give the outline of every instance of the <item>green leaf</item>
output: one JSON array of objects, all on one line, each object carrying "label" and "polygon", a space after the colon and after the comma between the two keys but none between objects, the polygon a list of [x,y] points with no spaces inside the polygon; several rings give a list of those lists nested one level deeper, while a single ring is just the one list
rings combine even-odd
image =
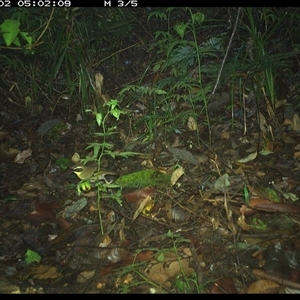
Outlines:
[{"label": "green leaf", "polygon": [[115,108],[115,110],[114,108],[111,112],[114,117],[118,120],[119,120],[120,115],[125,112],[122,112],[124,111]]},{"label": "green leaf", "polygon": [[41,256],[37,253],[29,249],[28,248],[25,254],[25,262],[28,264],[35,262],[40,263],[41,259]]},{"label": "green leaf", "polygon": [[96,121],[99,127],[102,123],[103,117],[102,113],[96,113],[95,118],[96,116]]},{"label": "green leaf", "polygon": [[156,260],[160,262],[164,261],[165,256],[164,253],[165,252],[160,252],[156,259],[158,259]]},{"label": "green leaf", "polygon": [[60,157],[62,158],[58,158],[56,161],[56,164],[64,171],[66,171],[69,167],[71,164],[71,160],[67,158],[63,157]]},{"label": "green leaf", "polygon": [[[6,46],[10,46],[16,39],[18,34],[19,34],[20,30],[19,31],[20,21],[8,19],[4,21],[0,26],[1,33],[5,42]],[[19,43],[19,41],[17,41],[15,42]]]},{"label": "green leaf", "polygon": [[195,13],[197,14],[192,14],[192,21],[194,25],[198,25],[202,23],[205,19],[205,15],[203,13],[199,12]]},{"label": "green leaf", "polygon": [[19,32],[20,36],[31,46],[32,44],[32,37],[27,33],[29,32]]},{"label": "green leaf", "polygon": [[257,190],[265,197],[273,202],[277,202],[276,203],[280,202],[280,197],[278,193],[272,188],[268,186],[266,187],[260,186],[262,187],[257,187]]},{"label": "green leaf", "polygon": [[243,192],[244,194],[244,200],[246,205],[250,204],[249,203],[250,196],[247,186],[244,186]]},{"label": "green leaf", "polygon": [[186,24],[181,23],[179,24],[174,25],[174,29],[178,35],[182,38],[184,37],[185,31],[187,26],[186,25]]},{"label": "green leaf", "polygon": [[19,47],[21,47],[21,45],[20,41],[18,37],[17,36],[13,42],[13,44]]},{"label": "green leaf", "polygon": [[109,155],[114,158],[117,157],[121,157],[126,158],[137,155],[141,155],[141,153],[128,151],[121,152],[117,151],[113,151],[105,150],[104,153],[108,155]]},{"label": "green leaf", "polygon": [[260,219],[255,217],[251,220],[252,225],[256,227],[258,229],[267,229],[267,224]]}]

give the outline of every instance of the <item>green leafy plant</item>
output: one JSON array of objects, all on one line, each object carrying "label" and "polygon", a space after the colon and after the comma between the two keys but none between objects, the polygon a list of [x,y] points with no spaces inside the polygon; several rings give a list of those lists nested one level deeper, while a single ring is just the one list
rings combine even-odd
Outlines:
[{"label": "green leafy plant", "polygon": [[[117,133],[115,127],[109,127],[107,124],[107,119],[109,116],[114,118],[118,121],[121,115],[127,112],[121,109],[120,110],[119,102],[115,99],[111,99],[104,104],[103,108],[103,112],[99,112],[90,110],[86,111],[94,115],[97,126],[101,128],[101,132],[95,132],[94,136],[98,138],[102,138],[102,141],[90,143],[86,149],[92,149],[92,154],[87,156],[81,160],[81,163],[85,164],[89,162],[96,162],[97,166],[96,172],[100,173],[102,166],[101,164],[104,157],[108,156],[114,159],[118,157],[127,158],[135,155],[138,153],[127,151],[114,151],[114,145],[107,140],[108,138]],[[122,205],[121,188],[123,187],[117,184],[98,181],[94,185],[97,191],[97,203],[100,227],[103,234],[102,218],[101,214],[100,201],[104,198],[104,193],[107,198],[107,192],[112,189],[116,189],[116,193],[110,192],[109,197],[115,200],[120,205]],[[79,195],[83,191],[89,191],[92,187],[93,183],[88,180],[78,182],[76,190]]]},{"label": "green leafy plant", "polygon": [[[279,29],[283,22],[286,18],[286,14],[282,14],[281,16],[276,15],[270,8],[262,8],[257,12],[257,8],[247,7],[244,10],[247,22],[246,20],[242,27],[246,30],[249,35],[249,41],[248,39],[246,50],[250,60],[255,63],[255,62],[259,63],[261,69],[260,73],[256,73],[258,77],[258,82],[261,82],[270,103],[275,107],[275,88],[274,83],[275,75],[278,69],[282,64],[275,64],[276,56],[270,54],[268,50],[270,41],[275,32]],[[281,54],[281,60],[283,58]]]},{"label": "green leafy plant", "polygon": [[136,288],[147,288],[149,293],[167,293],[167,291],[162,287],[157,284],[150,279],[141,271],[140,270],[141,267],[145,268],[145,262],[141,263],[139,263],[133,262],[133,263],[119,270],[118,277],[121,278],[127,274],[131,274],[134,277],[132,281],[127,283],[122,283],[118,288],[118,293],[125,294],[129,293]]},{"label": "green leafy plant", "polygon": [[[160,30],[154,33],[155,40],[150,47],[150,51],[156,53],[156,59],[151,64],[148,69],[152,68],[155,73],[161,74],[156,82],[151,86],[145,86],[140,83],[136,85],[126,86],[119,94],[121,100],[131,94],[132,101],[138,98],[143,99],[148,106],[148,113],[134,125],[139,127],[141,123],[145,125],[145,131],[141,137],[142,141],[151,140],[157,136],[157,128],[164,126],[164,132],[168,133],[185,126],[189,116],[198,116],[204,113],[206,117],[204,123],[210,129],[210,120],[208,108],[208,96],[212,89],[212,83],[203,84],[202,79],[202,69],[210,69],[211,64],[203,65],[203,60],[212,57],[216,57],[223,52],[223,42],[224,38],[222,35],[210,37],[207,41],[199,41],[198,35],[204,27],[205,21],[205,15],[198,10],[195,11],[191,8],[168,8],[163,11],[154,11],[149,13],[148,20],[157,19],[165,21],[167,25],[165,31]],[[181,103],[184,102],[188,104],[189,109],[174,113],[174,103]],[[186,17],[185,21],[178,22],[173,24],[173,15],[181,13]],[[203,108],[196,110],[197,105]]]},{"label": "green leafy plant", "polygon": [[199,293],[203,287],[200,287],[197,282],[197,279],[195,278],[196,274],[194,272],[192,276],[193,277],[186,276],[182,267],[181,268],[181,263],[180,256],[178,252],[178,245],[182,243],[190,243],[190,240],[183,238],[181,235],[173,233],[170,229],[167,233],[167,236],[171,239],[172,243],[173,250],[176,255],[181,269],[181,273],[175,280],[175,286],[178,290],[180,292],[189,293],[193,290],[192,289],[196,287]]}]

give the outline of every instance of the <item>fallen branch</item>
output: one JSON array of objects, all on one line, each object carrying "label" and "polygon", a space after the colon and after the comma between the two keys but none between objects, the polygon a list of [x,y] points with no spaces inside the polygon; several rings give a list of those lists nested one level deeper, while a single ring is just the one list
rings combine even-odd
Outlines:
[{"label": "fallen branch", "polygon": [[286,279],[282,279],[282,278],[268,273],[263,270],[259,269],[253,269],[253,273],[254,275],[262,278],[271,280],[281,285],[295,289],[299,289],[300,291],[300,284]]}]

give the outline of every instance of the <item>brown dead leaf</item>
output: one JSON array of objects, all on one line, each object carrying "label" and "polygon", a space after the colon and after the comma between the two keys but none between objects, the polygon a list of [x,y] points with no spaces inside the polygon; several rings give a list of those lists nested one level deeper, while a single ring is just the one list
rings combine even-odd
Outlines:
[{"label": "brown dead leaf", "polygon": [[221,139],[224,139],[229,140],[231,136],[231,135],[226,129],[222,131],[221,135]]},{"label": "brown dead leaf", "polygon": [[255,230],[254,226],[252,226],[246,223],[245,218],[245,217],[246,216],[242,215],[238,218],[237,225],[241,227],[242,230],[248,232],[255,231]]},{"label": "brown dead leaf", "polygon": [[61,273],[57,272],[57,268],[52,266],[46,265],[40,265],[36,267],[32,267],[30,270],[29,275],[31,275],[36,279],[42,280],[51,279],[55,279],[61,277],[62,275]]},{"label": "brown dead leaf", "polygon": [[[102,96],[102,91],[104,78],[102,74],[99,72],[95,74],[95,88],[97,97],[100,101],[103,97]],[[104,98],[103,100],[105,101]]]},{"label": "brown dead leaf", "polygon": [[213,287],[211,291],[212,294],[236,294],[237,292],[237,290],[233,281],[232,278],[224,277],[222,278],[221,278],[215,282]]},{"label": "brown dead leaf", "polygon": [[261,279],[251,284],[247,289],[247,293],[250,294],[265,294],[278,293],[281,286],[273,281],[265,279]]},{"label": "brown dead leaf", "polygon": [[26,217],[33,225],[37,227],[41,225],[42,223],[46,222],[50,222],[58,224],[62,229],[66,229],[72,225],[72,224],[67,221],[63,218],[62,217],[58,218],[56,218],[56,210],[61,207],[58,203],[54,202],[48,202],[50,203],[42,202],[37,202],[35,206],[35,211],[30,214],[29,213]]},{"label": "brown dead leaf", "polygon": [[158,284],[170,288],[171,286],[171,280],[180,274],[185,274],[186,278],[196,271],[193,268],[189,267],[190,261],[189,257],[181,258],[179,263],[177,255],[173,252],[165,252],[164,255],[164,260],[161,262],[153,262],[154,264],[149,269],[145,271],[145,274],[152,280]]},{"label": "brown dead leaf", "polygon": [[134,261],[146,261],[150,260],[153,256],[153,251],[147,250],[143,251],[142,251],[139,253],[134,257]]},{"label": "brown dead leaf", "polygon": [[291,126],[293,130],[297,131],[300,130],[300,123],[298,113],[294,113],[292,120]]},{"label": "brown dead leaf", "polygon": [[136,210],[132,219],[133,222],[141,213],[142,213],[146,215],[150,215],[149,214],[154,205],[154,202],[152,198],[148,195],[147,197],[143,199],[139,205],[138,209]]},{"label": "brown dead leaf", "polygon": [[196,131],[198,127],[196,120],[191,116],[190,116],[187,121],[187,124],[188,128],[192,131]]},{"label": "brown dead leaf", "polygon": [[269,127],[265,117],[264,116],[260,111],[259,113],[259,126],[261,131],[266,135],[268,132],[269,131]]},{"label": "brown dead leaf", "polygon": [[20,152],[19,152],[15,158],[14,162],[21,164],[25,162],[25,160],[29,158],[32,154],[32,149],[26,149],[28,150],[24,150]]},{"label": "brown dead leaf", "polygon": [[258,210],[270,212],[290,213],[300,213],[300,206],[284,203],[276,203],[269,200],[265,198],[254,198],[249,200],[249,207]]},{"label": "brown dead leaf", "polygon": [[155,194],[156,190],[152,188],[147,187],[139,190],[136,190],[130,193],[127,193],[123,195],[125,199],[129,202],[136,202],[140,201],[144,199],[148,196]]},{"label": "brown dead leaf", "polygon": [[178,167],[180,168],[175,169],[172,174],[171,177],[171,186],[173,186],[184,173],[183,167]]},{"label": "brown dead leaf", "polygon": [[287,134],[286,134],[282,136],[282,141],[283,139],[284,143],[289,144],[295,144],[296,142],[296,140],[291,136]]},{"label": "brown dead leaf", "polygon": [[84,271],[79,274],[77,276],[76,282],[81,283],[83,283],[90,279],[95,275],[95,271]]}]

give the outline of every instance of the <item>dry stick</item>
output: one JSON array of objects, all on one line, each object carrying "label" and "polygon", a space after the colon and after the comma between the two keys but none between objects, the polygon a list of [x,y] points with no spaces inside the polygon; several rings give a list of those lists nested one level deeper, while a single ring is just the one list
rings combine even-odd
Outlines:
[{"label": "dry stick", "polygon": [[215,92],[219,83],[220,78],[222,73],[226,58],[227,58],[230,46],[231,46],[232,41],[235,34],[238,22],[241,9],[239,6],[236,19],[232,34],[226,50],[226,52],[222,62],[221,67],[218,74],[217,80],[212,93],[211,96],[214,95]]},{"label": "dry stick", "polygon": [[271,280],[281,285],[282,285],[295,289],[300,289],[300,284],[296,282],[291,281],[286,279],[283,279],[277,276],[266,272],[260,269],[253,269],[253,273],[254,275],[262,278]]},{"label": "dry stick", "polygon": [[52,10],[49,18],[44,29],[40,35],[36,40],[34,44],[34,46],[38,46],[36,45],[42,44],[37,42],[42,38],[42,37],[48,28],[52,19],[53,13],[54,15],[55,8],[52,9]]}]

